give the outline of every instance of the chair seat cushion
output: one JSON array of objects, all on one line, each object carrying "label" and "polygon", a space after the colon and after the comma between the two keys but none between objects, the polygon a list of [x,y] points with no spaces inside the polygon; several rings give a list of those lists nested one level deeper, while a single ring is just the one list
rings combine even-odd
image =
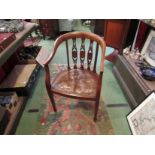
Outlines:
[{"label": "chair seat cushion", "polygon": [[98,81],[99,79],[99,75],[89,70],[73,69],[69,69],[71,70],[64,70],[58,73],[55,78],[51,81],[51,90],[56,93],[67,95],[69,94],[69,96],[75,97],[92,98],[96,98],[97,88]]}]

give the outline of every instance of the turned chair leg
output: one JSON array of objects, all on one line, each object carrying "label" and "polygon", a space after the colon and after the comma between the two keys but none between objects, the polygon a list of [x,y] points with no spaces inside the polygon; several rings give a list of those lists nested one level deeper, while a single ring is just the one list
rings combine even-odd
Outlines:
[{"label": "turned chair leg", "polygon": [[94,120],[96,123],[97,119],[97,115],[99,106],[99,98],[98,98],[95,103],[95,107],[94,116]]},{"label": "turned chair leg", "polygon": [[54,112],[57,112],[56,103],[55,105],[54,95],[49,92],[47,88],[48,95],[53,108]]},{"label": "turned chair leg", "polygon": [[50,100],[52,104],[54,111],[55,112],[57,112],[56,103],[55,105],[54,95],[52,94],[50,94]]}]

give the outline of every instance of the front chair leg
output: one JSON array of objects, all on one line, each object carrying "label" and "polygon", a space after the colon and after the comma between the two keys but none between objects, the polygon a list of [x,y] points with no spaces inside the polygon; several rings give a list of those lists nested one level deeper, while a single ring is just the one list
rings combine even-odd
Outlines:
[{"label": "front chair leg", "polygon": [[95,107],[94,118],[95,123],[97,120],[97,116],[99,105],[99,98],[98,98],[95,103]]},{"label": "front chair leg", "polygon": [[49,97],[53,108],[54,112],[57,112],[57,109],[55,104],[54,95],[50,93],[49,92]]},{"label": "front chair leg", "polygon": [[53,93],[51,94],[48,90],[47,88],[48,95],[50,99],[54,112],[57,112],[57,109],[55,105],[54,97]]}]

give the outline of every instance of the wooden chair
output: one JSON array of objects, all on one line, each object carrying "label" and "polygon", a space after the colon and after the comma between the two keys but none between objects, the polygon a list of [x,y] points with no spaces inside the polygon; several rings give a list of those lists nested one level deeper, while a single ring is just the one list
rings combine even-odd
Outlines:
[{"label": "wooden chair", "polygon": [[[70,32],[72,33],[67,33],[61,36],[55,41],[53,50],[52,52],[44,64],[46,74],[45,81],[46,86],[48,94],[54,110],[55,112],[57,111],[54,99],[54,94],[58,94],[67,97],[78,99],[91,100],[95,101],[94,120],[95,121],[96,121],[99,104],[100,94],[101,91],[102,77],[104,71],[104,67],[105,51],[106,45],[102,38],[92,33],[86,32]],[[50,77],[49,64],[52,59],[53,59],[59,45],[65,41],[66,45],[66,57],[68,68],[58,73],[53,81],[51,81]],[[72,54],[73,67],[71,67],[69,56],[69,50],[68,41],[70,38],[73,42],[72,49]],[[97,61],[99,50],[99,45],[101,49],[101,50],[100,73],[97,73],[96,68]],[[80,49],[79,51],[77,50],[76,39],[80,37],[81,41]],[[88,51],[85,50],[85,41],[86,39],[90,40]],[[93,51],[93,46],[94,42],[96,45],[96,49],[94,53]],[[85,58],[87,62],[86,68],[85,65]],[[80,61],[79,65],[78,63],[78,56],[80,60]],[[92,62],[94,59],[94,63]],[[63,57],[65,54],[64,52]]]}]

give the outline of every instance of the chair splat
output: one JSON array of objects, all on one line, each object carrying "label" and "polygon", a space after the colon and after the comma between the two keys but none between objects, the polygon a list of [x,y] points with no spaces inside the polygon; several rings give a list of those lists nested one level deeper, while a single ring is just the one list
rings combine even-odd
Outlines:
[{"label": "chair splat", "polygon": [[73,39],[73,43],[72,52],[72,57],[74,65],[74,69],[77,69],[77,61],[78,55],[76,43],[76,39]]},{"label": "chair splat", "polygon": [[92,61],[93,55],[93,42],[94,41],[90,40],[90,45],[88,50],[87,57],[88,68],[90,71],[90,66]]},{"label": "chair splat", "polygon": [[81,46],[80,51],[80,59],[81,65],[81,69],[84,69],[84,65],[85,55],[85,39],[82,38]]},{"label": "chair splat", "polygon": [[68,40],[66,40],[66,49],[67,59],[68,69],[70,69],[69,56],[68,44]]},{"label": "chair splat", "polygon": [[96,72],[96,66],[98,55],[99,44],[97,42],[96,47],[95,58],[94,67],[93,71]]}]

